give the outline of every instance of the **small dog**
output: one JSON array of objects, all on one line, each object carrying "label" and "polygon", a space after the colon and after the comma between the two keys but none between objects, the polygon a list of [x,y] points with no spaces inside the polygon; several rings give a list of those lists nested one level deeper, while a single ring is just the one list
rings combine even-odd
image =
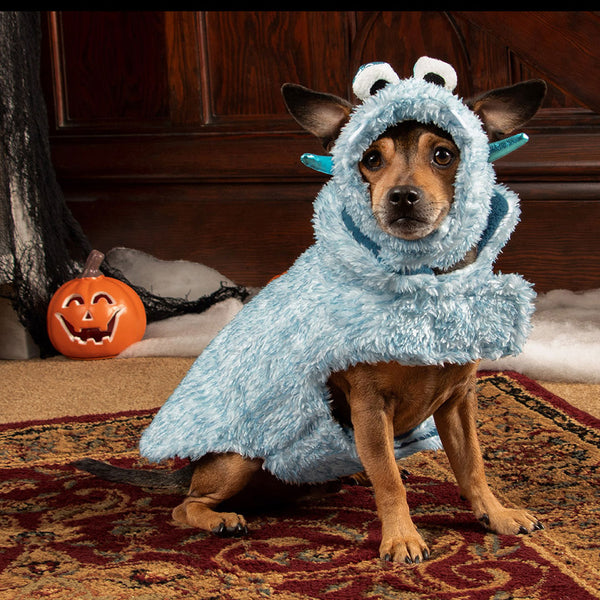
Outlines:
[{"label": "small dog", "polygon": [[[396,462],[391,442],[393,436],[409,431],[433,415],[442,442],[458,482],[462,496],[470,502],[476,518],[492,531],[503,534],[526,534],[542,528],[540,521],[525,510],[504,508],[487,485],[476,431],[476,364],[433,366],[408,366],[392,362],[375,364],[361,363],[331,375],[328,384],[332,400],[332,414],[341,424],[353,427],[358,453],[374,490],[377,509],[382,525],[381,558],[388,561],[418,563],[428,558],[430,551],[411,520],[401,473]],[[461,159],[458,147],[447,133],[435,126],[406,121],[389,128],[364,152],[358,168],[369,188],[372,211],[381,230],[390,236],[407,240],[419,240],[437,229],[448,215],[453,202],[455,176]],[[209,454],[174,473],[120,469],[95,461],[79,461],[76,466],[108,480],[152,487],[187,488],[187,498],[173,510],[173,518],[180,523],[224,535],[241,535],[247,533],[246,518],[235,512],[222,512],[215,510],[228,504],[246,507],[252,502],[299,496],[324,487],[285,484],[261,468],[261,459],[243,457],[237,453]],[[484,93],[468,104],[483,122],[490,141],[498,139],[526,123],[540,107],[546,88],[543,82],[535,80]],[[328,150],[350,117],[352,105],[343,99],[293,84],[284,84],[282,91],[288,110],[299,124],[316,136]],[[475,248],[449,270],[459,269],[473,261],[477,254]]]}]

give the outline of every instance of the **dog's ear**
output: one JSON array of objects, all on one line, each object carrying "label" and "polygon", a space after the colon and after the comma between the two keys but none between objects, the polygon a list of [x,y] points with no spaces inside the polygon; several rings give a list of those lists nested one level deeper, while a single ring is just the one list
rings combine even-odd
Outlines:
[{"label": "dog's ear", "polygon": [[348,120],[353,107],[349,102],[334,95],[314,91],[297,84],[287,83],[282,86],[282,92],[287,109],[295,120],[306,130],[317,137],[325,149],[329,150],[338,136],[343,126]]},{"label": "dog's ear", "polygon": [[491,90],[465,103],[479,116],[483,123],[490,141],[495,141],[521,127],[535,115],[542,103],[546,93],[547,87],[545,81],[538,79],[534,79],[510,86]]}]

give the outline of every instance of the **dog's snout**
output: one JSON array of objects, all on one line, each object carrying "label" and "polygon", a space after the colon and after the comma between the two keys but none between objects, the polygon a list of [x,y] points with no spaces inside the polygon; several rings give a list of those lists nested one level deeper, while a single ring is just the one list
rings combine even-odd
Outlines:
[{"label": "dog's snout", "polygon": [[421,192],[419,189],[412,186],[397,186],[390,189],[388,193],[388,200],[392,205],[411,208],[421,200]]}]

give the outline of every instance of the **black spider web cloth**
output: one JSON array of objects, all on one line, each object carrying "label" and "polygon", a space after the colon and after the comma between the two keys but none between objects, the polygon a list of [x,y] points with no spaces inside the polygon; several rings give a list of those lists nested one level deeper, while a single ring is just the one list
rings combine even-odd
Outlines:
[{"label": "black spider web cloth", "polygon": [[[42,358],[56,354],[46,332],[46,310],[53,293],[63,283],[79,275],[92,248],[84,233],[68,208],[54,172],[50,156],[47,115],[40,79],[40,49],[41,37],[40,16],[38,12],[0,11],[0,295],[10,298],[20,320],[38,346]],[[181,314],[202,312],[217,302],[233,296],[243,301],[248,294],[244,287],[223,285],[211,295],[194,300],[161,297],[130,283],[121,273],[104,262],[101,268],[104,274],[124,281],[136,290],[144,304],[149,322]]]}]

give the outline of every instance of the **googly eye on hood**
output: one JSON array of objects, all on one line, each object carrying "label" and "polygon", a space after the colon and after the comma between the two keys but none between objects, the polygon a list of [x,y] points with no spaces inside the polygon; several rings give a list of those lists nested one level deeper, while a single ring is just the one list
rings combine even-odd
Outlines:
[{"label": "googly eye on hood", "polygon": [[[489,268],[514,229],[519,217],[518,198],[503,186],[496,183],[494,167],[489,160],[526,142],[526,136],[520,135],[491,147],[480,119],[454,92],[457,78],[453,67],[439,60],[423,57],[415,65],[412,78],[400,79],[388,63],[372,63],[359,68],[353,83],[353,91],[361,101],[353,110],[348,123],[344,126],[331,151],[330,162],[323,156],[319,165],[324,172],[331,171],[332,179],[324,186],[315,203],[314,223],[316,236],[334,259],[370,278],[377,273],[391,275],[433,274],[448,270],[461,261],[471,249],[478,248],[478,258],[467,270]],[[358,165],[366,149],[390,127],[407,120],[434,125],[449,133],[460,151],[460,161],[454,184],[454,200],[449,214],[438,229],[421,239],[405,240],[387,234],[379,226],[371,209],[368,184],[362,178]]]}]

